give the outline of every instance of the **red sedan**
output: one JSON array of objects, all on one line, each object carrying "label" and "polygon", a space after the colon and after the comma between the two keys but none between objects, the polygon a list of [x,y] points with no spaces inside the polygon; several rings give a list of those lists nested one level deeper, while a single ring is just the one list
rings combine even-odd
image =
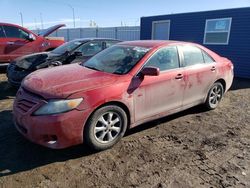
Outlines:
[{"label": "red sedan", "polygon": [[22,83],[14,103],[14,118],[17,129],[27,138],[32,141],[50,148],[64,148],[78,144],[85,143],[96,150],[103,150],[111,147],[122,138],[126,130],[148,121],[184,110],[203,103],[208,109],[215,109],[218,105],[226,91],[230,88],[233,78],[233,65],[230,60],[222,57],[198,44],[170,41],[134,41],[120,43],[101,52],[87,61],[84,65],[74,64],[37,71],[28,76]]}]

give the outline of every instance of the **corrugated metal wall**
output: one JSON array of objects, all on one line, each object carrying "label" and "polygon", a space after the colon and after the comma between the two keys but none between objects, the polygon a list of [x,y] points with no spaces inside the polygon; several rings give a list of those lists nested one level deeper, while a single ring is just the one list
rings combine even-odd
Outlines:
[{"label": "corrugated metal wall", "polygon": [[[79,38],[88,38],[92,37],[103,38],[113,38],[121,40],[139,40],[140,38],[140,26],[131,26],[127,27],[115,27],[95,28],[76,28],[64,29],[60,29],[57,31],[51,34],[50,36],[60,37],[64,37],[66,42],[67,41],[68,41]],[[33,31],[37,33],[39,32],[37,31]]]},{"label": "corrugated metal wall", "polygon": [[206,19],[226,18],[231,17],[232,19],[231,31],[228,45],[204,45],[205,46],[221,55],[226,57],[232,60],[234,64],[235,68],[235,76],[240,77],[250,78],[250,7],[246,8],[242,8],[221,10],[203,12],[191,13],[177,14],[157,16],[147,17],[141,17],[141,39],[151,39],[152,25],[152,21],[167,20],[171,20],[170,31],[170,40],[174,40],[187,41],[195,42],[203,45],[203,41],[206,21]]}]

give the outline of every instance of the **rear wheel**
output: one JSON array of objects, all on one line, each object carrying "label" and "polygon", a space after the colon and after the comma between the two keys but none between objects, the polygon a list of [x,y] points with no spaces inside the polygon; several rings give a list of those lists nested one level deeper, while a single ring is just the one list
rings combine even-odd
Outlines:
[{"label": "rear wheel", "polygon": [[219,82],[214,83],[213,85],[210,89],[208,93],[207,98],[205,104],[207,108],[211,110],[215,109],[218,105],[222,98],[224,93],[224,89],[222,84]]},{"label": "rear wheel", "polygon": [[105,106],[97,110],[90,118],[85,127],[84,136],[84,140],[87,144],[89,146],[93,149],[96,150],[104,150],[110,148],[115,144],[124,136],[127,126],[127,116],[124,110],[121,108],[117,106],[113,105],[108,105],[110,106]]}]

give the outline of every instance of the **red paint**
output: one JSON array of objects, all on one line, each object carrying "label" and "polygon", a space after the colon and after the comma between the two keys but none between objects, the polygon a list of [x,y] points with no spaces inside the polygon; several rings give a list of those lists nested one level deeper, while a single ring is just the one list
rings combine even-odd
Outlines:
[{"label": "red paint", "polygon": [[[8,26],[16,28],[28,34],[32,34],[35,38],[36,39],[32,41],[27,39],[21,38],[17,38],[5,36],[6,37],[0,37],[0,64],[12,61],[18,57],[30,54],[37,52],[42,52],[47,51],[47,50],[56,48],[64,43],[64,40],[59,38],[53,38],[47,37],[48,35],[61,27],[66,26],[63,24],[61,24],[54,28],[48,31],[49,32],[42,36],[39,36],[31,31],[27,29],[17,25],[6,23],[0,23],[0,32],[5,30],[3,28],[6,26]],[[6,35],[6,33],[3,34]]]},{"label": "red paint", "polygon": [[[34,72],[24,80],[15,100],[13,109],[15,121],[25,129],[18,127],[16,128],[27,138],[36,143],[53,148],[63,148],[82,143],[84,139],[83,137],[84,125],[91,114],[100,106],[110,102],[118,102],[126,106],[129,111],[130,123],[130,128],[147,121],[183,110],[204,102],[209,89],[216,80],[223,79],[226,83],[225,92],[230,88],[233,78],[232,67],[232,63],[228,60],[201,46],[194,44],[180,42],[152,41],[135,41],[133,42],[124,42],[120,45],[140,46],[144,46],[152,48],[144,57],[128,74],[122,75],[117,75],[93,70],[85,68],[77,64],[68,65]],[[164,46],[179,45],[184,45],[186,44],[194,45],[201,48],[213,57],[217,61],[215,63],[192,67],[184,67],[177,69],[162,72],[157,76],[152,76],[136,77],[137,72],[139,72],[146,61],[156,50]],[[65,99],[84,98],[83,102],[74,110],[68,112],[55,115],[39,116],[32,116],[32,113],[35,111],[49,99]],[[19,106],[23,99],[33,102],[31,106],[26,112],[21,110]],[[58,139],[57,143],[53,145],[47,144],[48,137],[55,135]],[[215,71],[210,70],[213,66],[217,66]],[[28,131],[25,134],[24,130]]]}]

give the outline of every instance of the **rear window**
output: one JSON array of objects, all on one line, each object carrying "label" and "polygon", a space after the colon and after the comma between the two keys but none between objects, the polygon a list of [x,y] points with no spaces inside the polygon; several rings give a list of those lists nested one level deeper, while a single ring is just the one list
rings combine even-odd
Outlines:
[{"label": "rear window", "polygon": [[186,45],[188,46],[182,46],[182,48],[184,59],[185,66],[189,66],[199,64],[204,63],[203,55],[201,50],[199,48],[192,46]]},{"label": "rear window", "polygon": [[204,59],[204,62],[207,63],[211,63],[215,62],[213,58],[206,53],[207,52],[202,51]]},{"label": "rear window", "polygon": [[113,45],[118,43],[120,41],[106,41],[106,48],[111,47]]}]

